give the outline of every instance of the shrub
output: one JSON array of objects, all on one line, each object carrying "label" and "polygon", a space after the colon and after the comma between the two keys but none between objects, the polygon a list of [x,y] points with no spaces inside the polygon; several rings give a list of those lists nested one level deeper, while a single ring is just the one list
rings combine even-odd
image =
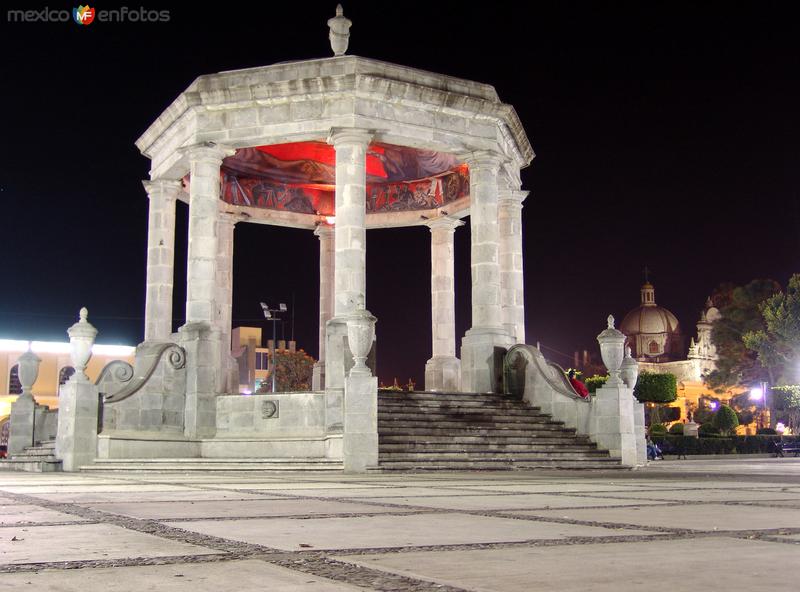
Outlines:
[{"label": "shrub", "polygon": [[636,386],[633,393],[640,402],[667,403],[673,402],[677,397],[677,381],[675,375],[671,374],[656,374],[644,372],[639,375]]},{"label": "shrub", "polygon": [[584,383],[590,393],[594,393],[597,389],[604,385],[608,379],[608,376],[594,375],[585,379]]},{"label": "shrub", "polygon": [[670,433],[668,434],[677,435],[683,435],[684,424],[679,422],[671,425],[668,431]]},{"label": "shrub", "polygon": [[738,418],[734,410],[729,406],[724,404],[719,407],[712,420],[712,425],[718,429],[722,435],[727,436],[739,425]]},{"label": "shrub", "polygon": [[[668,450],[683,450],[687,455],[710,454],[761,454],[773,452],[775,443],[780,441],[786,444],[800,442],[800,436],[783,437],[766,435],[760,436],[735,436],[728,438],[717,437],[713,438],[688,438],[680,436],[663,434],[654,436],[653,440],[658,446],[663,446]],[[664,442],[668,443],[665,447]]]},{"label": "shrub", "polygon": [[719,429],[715,427],[712,423],[704,423],[699,426],[698,432],[700,436],[715,436],[719,435]]},{"label": "shrub", "polygon": [[771,428],[758,428],[756,432],[757,435],[777,435],[777,433],[775,429]]},{"label": "shrub", "polygon": [[652,437],[657,434],[662,435],[667,433],[667,429],[665,425],[660,423],[656,423],[651,425],[649,429]]},{"label": "shrub", "polygon": [[681,416],[681,409],[678,407],[663,407],[660,411],[661,422],[674,422],[680,420]]}]

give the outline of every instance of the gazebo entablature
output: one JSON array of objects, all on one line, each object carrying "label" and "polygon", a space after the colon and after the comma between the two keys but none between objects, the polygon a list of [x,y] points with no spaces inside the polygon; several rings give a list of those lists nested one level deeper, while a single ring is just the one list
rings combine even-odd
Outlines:
[{"label": "gazebo entablature", "polygon": [[[181,179],[189,171],[189,163],[185,148],[195,145],[212,144],[232,149],[311,141],[325,141],[333,130],[340,128],[370,129],[374,141],[406,147],[460,155],[486,151],[498,154],[510,179],[519,178],[519,170],[531,163],[534,153],[513,107],[501,102],[492,86],[355,56],[340,56],[202,76],[177,98],[137,141],[137,147],[151,159],[151,179]],[[245,214],[248,221],[312,228],[319,222],[316,216],[274,216],[275,212],[244,206],[232,206],[226,211]],[[368,216],[367,227],[406,226],[441,213],[433,211],[395,213],[390,217],[373,214]],[[468,215],[469,198],[444,208],[449,215]]]}]

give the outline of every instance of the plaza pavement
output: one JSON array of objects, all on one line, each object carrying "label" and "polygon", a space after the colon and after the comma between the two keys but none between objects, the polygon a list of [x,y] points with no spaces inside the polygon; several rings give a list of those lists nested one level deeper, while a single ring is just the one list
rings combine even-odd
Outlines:
[{"label": "plaza pavement", "polygon": [[192,591],[344,592],[358,589],[425,591],[473,590],[513,592],[738,590],[794,589],[800,577],[800,458],[731,459],[667,460],[633,472],[484,472],[350,475],[313,473],[49,474],[0,473],[0,590],[63,591]]}]

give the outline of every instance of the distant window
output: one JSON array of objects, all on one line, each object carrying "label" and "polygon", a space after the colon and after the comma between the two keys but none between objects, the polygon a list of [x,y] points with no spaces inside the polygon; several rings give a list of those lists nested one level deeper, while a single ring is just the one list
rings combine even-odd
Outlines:
[{"label": "distant window", "polygon": [[268,370],[268,352],[256,352],[256,357],[255,364],[257,370]]},{"label": "distant window", "polygon": [[19,370],[18,365],[15,364],[10,370],[9,381],[9,395],[18,395],[22,394],[22,387],[19,379],[18,370]]},{"label": "distant window", "polygon": [[64,385],[75,372],[75,369],[70,366],[64,366],[59,372],[59,386]]},{"label": "distant window", "polygon": [[649,344],[649,353],[655,354],[659,353],[659,347],[657,342],[652,340]]}]

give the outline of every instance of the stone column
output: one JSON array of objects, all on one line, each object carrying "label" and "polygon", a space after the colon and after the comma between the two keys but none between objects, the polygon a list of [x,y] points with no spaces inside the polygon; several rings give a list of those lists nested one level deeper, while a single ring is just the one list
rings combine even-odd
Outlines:
[{"label": "stone column", "polygon": [[314,365],[312,381],[312,390],[320,391],[325,389],[325,357],[327,323],[333,317],[334,309],[333,289],[334,283],[334,227],[323,222],[315,229],[314,234],[318,237],[320,245],[320,275],[319,279],[320,293],[319,320],[319,353],[318,360]]},{"label": "stone column", "polygon": [[176,199],[182,188],[181,181],[165,180],[142,181],[149,198],[148,241],[144,341],[169,341],[172,331],[172,301],[174,277],[174,247]]},{"label": "stone column", "polygon": [[515,339],[516,343],[525,343],[524,285],[522,234],[522,213],[523,201],[529,195],[527,191],[504,190],[499,193],[498,208],[499,252],[501,291],[501,309],[503,326]]},{"label": "stone column", "polygon": [[467,331],[462,341],[462,390],[466,392],[500,392],[502,388],[502,362],[506,349],[514,344],[514,339],[503,326],[500,291],[498,208],[498,173],[501,162],[499,155],[484,152],[470,154],[466,159],[470,172],[470,201],[472,300],[472,328]]},{"label": "stone column", "polygon": [[220,168],[223,158],[231,153],[217,146],[203,144],[190,147],[185,152],[190,164],[190,188],[187,281],[186,324],[179,329],[180,343],[186,351],[186,388],[184,433],[189,438],[213,437],[215,431],[216,395],[220,393],[221,377],[225,372],[222,362],[222,336],[217,316],[217,274],[219,246],[218,236],[220,181]]},{"label": "stone column", "polygon": [[338,128],[331,131],[328,142],[334,146],[336,154],[335,223],[334,314],[338,317],[353,312],[359,295],[365,298],[366,290],[366,156],[368,147],[373,135],[365,130],[350,128]]},{"label": "stone column", "polygon": [[456,349],[455,320],[454,234],[457,227],[465,224],[460,220],[447,216],[442,216],[426,222],[431,232],[431,296],[432,318],[432,358],[426,363],[425,374],[425,390],[430,391],[458,391],[460,386],[461,361],[455,356]]},{"label": "stone column", "polygon": [[[221,361],[224,372],[221,376],[220,392],[238,393],[238,369],[231,355],[233,266],[235,216],[221,212],[217,224],[218,247],[217,258],[216,289],[216,321],[221,333]],[[236,371],[235,380],[232,374]]]},{"label": "stone column", "polygon": [[326,423],[328,433],[342,432],[343,427],[343,403],[346,374],[353,365],[353,360],[347,344],[347,316],[355,311],[356,302],[364,301],[366,288],[366,156],[372,136],[367,130],[351,128],[336,128],[331,131],[328,142],[334,146],[336,154],[336,166],[334,253],[333,318],[327,322],[325,356]]}]

